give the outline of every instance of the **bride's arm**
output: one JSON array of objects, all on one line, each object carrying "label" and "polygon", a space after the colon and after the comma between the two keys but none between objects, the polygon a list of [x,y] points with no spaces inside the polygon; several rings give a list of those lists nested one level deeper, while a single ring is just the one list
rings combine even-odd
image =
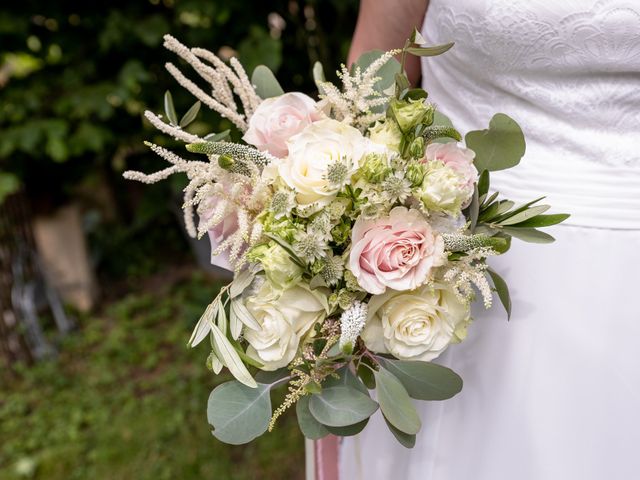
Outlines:
[{"label": "bride's arm", "polygon": [[[385,51],[403,47],[405,42],[415,27],[420,29],[422,25],[429,0],[361,0],[358,18],[348,58],[348,65],[352,63],[364,52],[376,49]],[[420,62],[418,57],[408,55],[405,67],[410,80],[413,84],[417,83],[420,77]]]}]

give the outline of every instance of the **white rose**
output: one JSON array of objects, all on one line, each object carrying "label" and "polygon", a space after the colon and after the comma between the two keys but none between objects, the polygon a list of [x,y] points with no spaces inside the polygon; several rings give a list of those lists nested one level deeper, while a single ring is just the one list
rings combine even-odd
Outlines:
[{"label": "white rose", "polygon": [[437,357],[452,343],[457,343],[463,338],[470,319],[469,306],[458,299],[450,287],[440,282],[433,285],[426,285],[410,292],[389,291],[382,295],[373,296],[369,303],[369,310],[367,322],[361,336],[367,348],[378,353],[389,353],[401,360],[430,361]]},{"label": "white rose", "polygon": [[433,161],[428,163],[428,169],[421,186],[418,191],[419,198],[427,209],[439,212],[444,212],[456,217],[460,214],[461,209],[465,206],[473,194],[473,184],[467,183],[466,178],[453,168],[440,161]]},{"label": "white rose", "polygon": [[286,366],[294,359],[300,340],[316,322],[322,322],[325,318],[328,311],[326,295],[317,290],[311,290],[303,284],[299,284],[280,293],[267,281],[265,281],[256,293],[245,300],[245,305],[261,327],[258,331],[246,327],[244,335],[249,345],[247,355],[264,365],[263,370],[274,370]]},{"label": "white rose", "polygon": [[324,116],[317,108],[316,102],[306,95],[298,92],[291,92],[262,101],[249,120],[249,127],[242,139],[262,151],[267,151],[273,155],[281,158],[287,155],[287,141],[294,135],[303,130],[306,126]]},{"label": "white rose", "polygon": [[327,205],[339,190],[340,186],[331,184],[327,178],[327,167],[338,160],[343,161],[346,167],[345,180],[349,179],[359,166],[361,158],[367,153],[378,151],[384,147],[376,145],[364,137],[357,129],[333,119],[325,119],[312,123],[303,130],[288,141],[289,157],[279,164],[279,173],[283,180],[288,186],[296,191],[296,199],[300,205],[307,205],[318,202],[323,205]]}]

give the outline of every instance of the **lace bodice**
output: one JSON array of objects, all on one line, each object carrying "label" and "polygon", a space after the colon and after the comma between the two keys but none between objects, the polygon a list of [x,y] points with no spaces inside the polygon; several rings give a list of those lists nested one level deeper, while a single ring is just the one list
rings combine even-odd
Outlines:
[{"label": "lace bodice", "polygon": [[596,162],[603,166],[640,169],[640,0],[431,0],[422,34],[431,45],[453,41],[457,44],[443,56],[423,60],[424,85],[441,110],[448,114],[461,130],[485,128],[492,113],[503,112],[515,118],[523,128],[527,141],[527,161],[544,159],[549,162]]}]

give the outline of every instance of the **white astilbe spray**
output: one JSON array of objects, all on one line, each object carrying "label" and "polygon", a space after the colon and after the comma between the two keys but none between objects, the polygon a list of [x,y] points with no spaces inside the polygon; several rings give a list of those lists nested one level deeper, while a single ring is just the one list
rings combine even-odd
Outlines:
[{"label": "white astilbe spray", "polygon": [[[213,251],[211,255],[218,255],[225,251],[229,251],[229,260],[239,270],[245,262],[245,253],[248,247],[257,243],[262,233],[262,224],[254,220],[269,200],[271,193],[270,186],[261,180],[259,175],[246,176],[228,172],[219,166],[217,156],[211,156],[209,161],[192,161],[184,159],[172,152],[155,144],[147,143],[151,150],[171,164],[171,166],[151,174],[134,171],[126,171],[123,177],[149,184],[163,180],[175,173],[185,173],[190,181],[184,191],[184,218],[187,231],[191,237],[201,237],[233,215],[237,221],[237,229],[233,232]],[[194,220],[196,208],[202,220],[197,227]]]},{"label": "white astilbe spray", "polygon": [[343,87],[342,92],[330,82],[325,82],[320,85],[323,92],[320,96],[330,107],[336,119],[343,121],[356,127],[363,131],[374,122],[385,117],[384,112],[378,113],[371,112],[373,108],[384,105],[388,102],[389,97],[380,93],[374,88],[380,77],[376,76],[381,67],[402,50],[392,50],[383,54],[363,71],[359,66],[355,65],[352,75],[344,64],[337,74],[342,81]]},{"label": "white astilbe spray", "polygon": [[474,297],[473,285],[477,288],[483,298],[483,302],[486,309],[490,308],[492,304],[492,289],[486,277],[488,266],[485,261],[486,257],[497,254],[491,248],[481,247],[467,251],[466,255],[455,261],[449,262],[448,267],[442,276],[444,280],[451,283],[459,300],[466,302],[472,301]]},{"label": "white astilbe spray", "polygon": [[[249,119],[261,101],[241,64],[234,58],[230,59],[231,67],[228,66],[213,53],[201,48],[190,49],[170,35],[164,35],[164,47],[175,53],[192,66],[202,79],[206,81],[211,91],[211,96],[189,79],[172,63],[167,63],[165,67],[181,86],[187,90],[205,105],[231,121],[242,131],[246,131]],[[239,110],[232,92],[240,99],[242,106],[242,114]]]},{"label": "white astilbe spray", "polygon": [[352,305],[343,312],[340,318],[341,332],[339,343],[341,349],[347,348],[352,349],[366,322],[368,311],[368,305],[359,301],[354,301]]}]

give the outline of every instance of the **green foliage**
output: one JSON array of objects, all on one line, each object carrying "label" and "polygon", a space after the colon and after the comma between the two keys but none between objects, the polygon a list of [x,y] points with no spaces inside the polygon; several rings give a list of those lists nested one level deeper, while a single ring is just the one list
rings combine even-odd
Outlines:
[{"label": "green foliage", "polygon": [[[213,438],[205,416],[205,408],[210,391],[229,376],[215,377],[203,367],[207,351],[186,349],[185,345],[201,308],[221,286],[197,275],[176,284],[166,274],[146,293],[129,295],[110,305],[99,314],[81,319],[82,328],[63,341],[59,358],[21,371],[19,378],[11,379],[0,373],[0,478],[8,480],[31,478],[38,480],[101,480],[124,479],[153,480],[218,478],[236,480],[300,478],[304,462],[303,443],[292,411],[281,419],[276,433],[258,438],[248,447],[227,446]],[[273,392],[274,402],[280,402],[284,392]]]},{"label": "green foliage", "polygon": [[481,131],[471,131],[466,134],[465,139],[466,146],[474,151],[476,155],[474,162],[479,172],[485,170],[494,171],[506,169],[516,166],[520,161],[525,152],[525,141],[523,133],[518,124],[507,115],[499,113],[494,115],[490,121],[489,128]]},{"label": "green foliage", "polygon": [[283,94],[284,91],[273,73],[266,65],[258,65],[253,71],[251,78],[251,83],[256,87],[256,91],[259,96],[264,99],[278,96]]},{"label": "green foliage", "polygon": [[218,439],[228,444],[238,445],[250,442],[267,431],[272,412],[270,396],[270,385],[259,384],[254,388],[249,387],[237,381],[230,381],[218,386],[212,391],[208,402],[207,413],[208,421],[214,428],[213,434]]},{"label": "green foliage", "polygon": [[296,412],[299,426],[301,431],[306,438],[316,440],[324,437],[330,433],[326,426],[323,425],[314,418],[309,409],[309,404],[310,396],[307,395],[300,398],[296,404]]},{"label": "green foliage", "polygon": [[421,420],[405,388],[400,381],[389,371],[382,367],[374,373],[377,387],[377,397],[383,414],[387,421],[400,431],[409,435],[415,435],[421,430]]},{"label": "green foliage", "polygon": [[310,411],[314,418],[324,425],[336,427],[345,427],[362,421],[370,417],[378,408],[378,404],[370,398],[368,394],[363,393],[359,389],[346,385],[344,386],[337,386],[323,389],[321,393],[312,395],[309,404]]},{"label": "green foliage", "polygon": [[512,305],[509,291],[508,286],[504,279],[492,269],[488,269],[488,272],[493,282],[494,287],[503,306],[507,314],[508,319],[510,318],[512,309]]},{"label": "green foliage", "polygon": [[385,368],[400,380],[412,398],[423,400],[445,400],[454,396],[462,390],[462,378],[449,368],[430,362],[394,360],[379,358]]}]

